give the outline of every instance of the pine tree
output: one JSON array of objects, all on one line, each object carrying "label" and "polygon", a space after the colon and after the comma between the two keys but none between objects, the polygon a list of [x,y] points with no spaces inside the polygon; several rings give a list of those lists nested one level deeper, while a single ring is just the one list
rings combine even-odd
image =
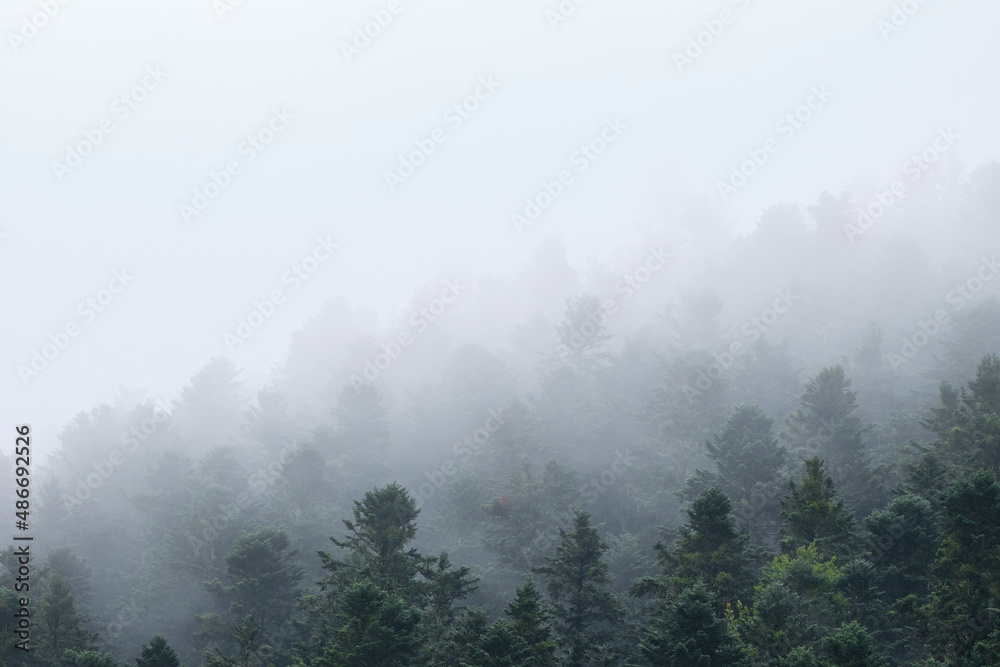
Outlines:
[{"label": "pine tree", "polygon": [[547,564],[535,570],[544,575],[552,607],[556,630],[567,655],[566,664],[570,667],[581,667],[589,662],[602,643],[609,638],[611,629],[623,618],[623,607],[608,589],[611,580],[608,567],[601,557],[609,546],[601,540],[597,531],[590,523],[590,514],[576,509],[572,533],[559,529],[561,541],[552,557],[546,557]]},{"label": "pine tree", "polygon": [[968,391],[964,388],[960,390],[960,404],[952,414],[953,427],[947,431],[944,442],[945,450],[965,468],[985,468],[1000,475],[1000,356],[992,354],[983,358],[977,368],[976,377],[968,383]]},{"label": "pine tree", "polygon": [[551,624],[551,616],[542,603],[542,596],[532,580],[528,579],[516,591],[514,599],[507,605],[506,614],[510,618],[513,633],[522,640],[527,647],[536,667],[552,667],[556,665],[555,653],[557,643],[553,636]]},{"label": "pine tree", "polygon": [[783,436],[797,453],[807,453],[825,460],[838,487],[843,489],[846,500],[864,514],[869,513],[876,498],[869,458],[864,441],[873,428],[863,424],[857,413],[856,391],[851,390],[851,384],[842,366],[838,365],[822,370],[807,383],[798,408],[786,418]]},{"label": "pine tree", "polygon": [[[1000,631],[1000,617],[997,613],[997,597],[1000,590],[1000,499],[1000,483],[992,472],[980,470],[957,482],[947,491],[942,500],[945,514],[943,537],[931,574],[934,587],[928,603],[923,610],[928,619],[927,632],[929,646],[938,654],[950,653],[955,657],[968,658],[974,649],[974,642],[967,639],[970,625],[976,626],[973,639],[986,639],[993,631]],[[972,622],[984,619],[982,623]]]},{"label": "pine tree", "polygon": [[823,461],[816,457],[805,462],[805,475],[798,486],[794,481],[789,481],[789,494],[780,500],[782,525],[780,529],[782,553],[792,554],[800,547],[814,543],[818,546],[821,553],[833,555],[849,555],[855,550],[855,522],[853,512],[846,509],[844,501],[837,496],[833,480],[825,471]]},{"label": "pine tree", "polygon": [[877,649],[874,641],[865,628],[855,621],[851,621],[842,625],[833,635],[823,638],[822,645],[830,664],[836,667],[887,667],[890,663],[882,653]]},{"label": "pine tree", "polygon": [[776,530],[777,514],[777,498],[779,486],[779,473],[786,463],[787,451],[772,433],[773,420],[764,413],[756,403],[746,403],[737,407],[729,417],[720,432],[705,443],[708,455],[716,464],[716,472],[699,470],[688,480],[682,495],[691,500],[712,485],[718,485],[724,494],[738,506],[740,516],[758,532],[765,532],[772,527]]},{"label": "pine tree", "polygon": [[366,492],[362,500],[354,502],[354,521],[343,519],[349,533],[345,541],[329,538],[339,547],[348,550],[348,560],[335,559],[327,552],[319,552],[324,568],[330,572],[323,584],[336,590],[345,588],[348,584],[367,579],[387,593],[413,601],[420,597],[422,589],[416,578],[424,560],[414,548],[407,548],[416,535],[416,518],[419,512],[412,497],[406,489],[393,482],[385,487]]},{"label": "pine tree", "polygon": [[149,646],[143,645],[140,655],[135,659],[136,667],[180,667],[180,661],[176,653],[169,645],[166,639],[162,636],[158,635],[154,635],[150,641]]},{"label": "pine tree", "polygon": [[665,598],[674,597],[700,580],[720,603],[720,608],[741,598],[748,599],[751,592],[755,560],[748,547],[748,538],[746,534],[738,532],[731,514],[731,502],[717,486],[704,491],[686,511],[688,523],[679,529],[675,547],[670,549],[661,541],[655,547],[662,572],[658,578],[641,578],[634,583],[630,591],[634,595],[656,593]]},{"label": "pine tree", "polygon": [[314,663],[318,667],[367,667],[374,665],[389,667],[401,667],[413,664],[420,645],[419,627],[421,615],[417,609],[403,600],[383,590],[370,580],[363,580],[347,587],[337,601],[336,619],[338,628],[323,657]]},{"label": "pine tree", "polygon": [[90,617],[78,611],[70,584],[57,572],[52,572],[45,582],[45,591],[42,596],[36,623],[37,634],[34,638],[37,642],[38,652],[41,657],[54,660],[59,658],[65,649],[78,650],[88,650],[93,648],[92,643],[97,636],[85,629]]},{"label": "pine tree", "polygon": [[669,667],[750,667],[750,662],[738,646],[735,638],[728,629],[725,620],[718,615],[716,598],[703,582],[699,581],[684,589],[654,616],[639,645],[640,656],[650,665]]},{"label": "pine tree", "polygon": [[298,550],[290,549],[290,540],[284,531],[271,525],[242,535],[237,538],[225,560],[227,573],[232,585],[226,586],[217,579],[208,584],[208,588],[216,594],[231,601],[230,612],[238,618],[245,618],[248,614],[253,616],[261,637],[259,643],[264,643],[269,632],[282,625],[290,615],[298,595],[297,585],[304,576],[304,570],[294,560]]}]

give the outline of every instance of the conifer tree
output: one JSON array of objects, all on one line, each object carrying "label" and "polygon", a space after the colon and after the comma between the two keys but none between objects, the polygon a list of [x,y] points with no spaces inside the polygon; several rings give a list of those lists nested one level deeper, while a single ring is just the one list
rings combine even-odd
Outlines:
[{"label": "conifer tree", "polygon": [[808,454],[824,459],[838,487],[843,489],[847,501],[865,515],[873,509],[874,493],[870,460],[864,443],[872,428],[863,424],[857,413],[857,398],[842,366],[837,365],[822,370],[807,383],[798,408],[786,418],[784,436],[794,452]]},{"label": "conifer tree", "polygon": [[506,613],[510,620],[513,633],[522,640],[527,647],[536,667],[552,667],[556,665],[555,652],[557,644],[553,636],[551,624],[551,616],[543,604],[541,594],[532,580],[528,578],[516,591],[514,599],[507,606]]},{"label": "conifer tree", "polygon": [[753,577],[752,571],[755,560],[748,547],[748,535],[738,532],[731,514],[731,502],[717,486],[703,492],[686,511],[688,523],[679,529],[676,544],[671,550],[661,541],[655,547],[662,574],[655,578],[641,578],[634,583],[630,591],[634,595],[656,593],[665,598],[673,597],[701,580],[722,606],[750,596]]},{"label": "conifer tree", "polygon": [[855,522],[853,513],[846,508],[844,502],[836,493],[833,480],[825,471],[823,461],[817,457],[805,462],[805,475],[800,484],[789,481],[789,494],[781,499],[781,549],[784,554],[793,554],[800,547],[815,543],[822,553],[832,555],[848,555],[855,550]]},{"label": "conifer tree", "polygon": [[180,667],[180,661],[176,653],[169,645],[166,639],[162,636],[158,635],[154,635],[150,641],[149,646],[144,645],[139,656],[135,659],[136,667]]},{"label": "conifer tree", "polygon": [[601,559],[608,546],[600,538],[598,532],[590,523],[590,514],[576,509],[572,533],[560,529],[561,542],[557,545],[554,556],[546,558],[547,564],[535,569],[545,576],[557,632],[566,654],[566,664],[570,667],[582,667],[588,664],[603,642],[609,640],[610,632],[623,617],[623,609],[621,604],[608,589],[611,581],[607,564]]},{"label": "conifer tree", "polygon": [[648,665],[668,667],[751,667],[748,658],[742,653],[723,618],[718,615],[716,596],[700,581],[684,589],[654,616],[639,645],[640,656]]}]

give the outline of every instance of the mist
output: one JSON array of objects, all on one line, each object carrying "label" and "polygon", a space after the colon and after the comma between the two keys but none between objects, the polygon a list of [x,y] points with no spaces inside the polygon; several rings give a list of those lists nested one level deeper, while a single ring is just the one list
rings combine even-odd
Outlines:
[{"label": "mist", "polygon": [[[374,1],[351,5],[251,0],[182,0],[171,4],[14,0],[2,8],[0,274],[6,371],[0,379],[1,496],[11,503],[13,535],[31,536],[30,588],[19,589],[18,539],[0,553],[1,665],[123,665],[690,665],[700,656],[738,665],[990,665],[1000,660],[996,516],[973,512],[997,499],[1000,339],[1000,142],[996,3],[851,2],[811,7],[780,0],[725,0],[719,3]],[[591,584],[570,595],[572,566],[593,573]]]}]

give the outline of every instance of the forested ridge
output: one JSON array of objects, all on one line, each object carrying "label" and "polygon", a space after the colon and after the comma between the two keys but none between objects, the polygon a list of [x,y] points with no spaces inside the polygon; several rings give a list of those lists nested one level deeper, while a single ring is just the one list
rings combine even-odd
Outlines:
[{"label": "forested ridge", "polygon": [[[49,461],[32,472],[34,530],[30,654],[15,649],[15,548],[0,553],[0,663],[44,667],[206,667],[672,665],[698,667],[996,666],[1000,663],[1000,310],[995,254],[1000,165],[992,162],[963,176],[946,169],[927,177],[906,205],[863,233],[854,228],[860,196],[824,194],[803,211],[786,204],[766,210],[754,232],[735,236],[709,208],[691,205],[669,223],[649,227],[615,266],[572,267],[557,240],[540,241],[534,260],[510,276],[454,277],[447,309],[436,314],[437,284],[413,296],[422,328],[407,314],[395,328],[370,325],[377,318],[336,298],[300,330],[266,385],[251,392],[231,359],[213,358],[172,398],[126,389],[67,423]],[[0,493],[12,498],[12,457],[4,457]]]}]

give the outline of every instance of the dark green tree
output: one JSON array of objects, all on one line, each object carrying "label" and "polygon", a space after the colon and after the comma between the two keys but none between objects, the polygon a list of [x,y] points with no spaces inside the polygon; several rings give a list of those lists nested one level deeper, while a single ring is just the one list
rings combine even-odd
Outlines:
[{"label": "dark green tree", "polygon": [[[930,647],[938,656],[949,655],[964,659],[969,658],[977,640],[983,640],[1000,628],[1000,559],[1000,484],[992,472],[981,470],[955,483],[943,497],[944,517],[943,539],[931,572],[933,590],[924,611],[927,619],[926,633]],[[969,628],[974,628],[970,642]]]},{"label": "dark green tree", "polygon": [[855,621],[851,621],[840,626],[833,635],[823,638],[822,645],[830,665],[837,667],[886,667],[890,664],[886,657],[878,650],[874,641],[865,628]]},{"label": "dark green tree", "polygon": [[823,554],[845,556],[854,553],[856,545],[854,513],[847,509],[843,500],[837,496],[833,480],[825,471],[823,461],[817,457],[805,462],[805,475],[800,484],[789,481],[789,494],[780,500],[782,525],[780,529],[782,553],[792,554],[800,547],[815,543]]},{"label": "dark green tree", "polygon": [[590,664],[602,644],[610,638],[610,633],[623,617],[623,607],[608,589],[611,580],[607,564],[601,558],[608,547],[590,522],[590,514],[576,509],[572,533],[559,529],[561,541],[556,547],[554,556],[546,558],[547,564],[535,569],[545,577],[555,621],[555,628],[566,654],[566,664],[570,667],[579,667]]},{"label": "dark green tree", "polygon": [[324,567],[329,573],[323,585],[337,590],[366,579],[387,593],[413,601],[421,597],[423,589],[416,577],[425,560],[413,547],[408,547],[416,535],[416,519],[419,513],[414,500],[407,490],[395,483],[365,493],[362,501],[355,501],[353,510],[354,520],[343,520],[348,532],[347,538],[341,541],[331,537],[332,542],[348,552],[346,560],[336,559],[327,552],[318,552]]},{"label": "dark green tree", "polygon": [[148,646],[143,645],[140,655],[135,659],[136,667],[180,667],[180,661],[176,653],[169,645],[165,637],[158,635],[153,635]]},{"label": "dark green tree", "polygon": [[45,591],[41,598],[35,625],[36,632],[32,639],[37,642],[37,648],[39,656],[54,662],[60,658],[65,650],[91,650],[96,636],[87,630],[89,619],[87,615],[78,611],[69,581],[57,572],[52,572],[45,582]]},{"label": "dark green tree", "polygon": [[750,667],[750,662],[738,646],[735,638],[728,629],[725,621],[717,612],[718,603],[713,593],[700,581],[684,589],[654,616],[639,645],[639,653],[645,664],[668,667]]},{"label": "dark green tree", "polygon": [[543,603],[541,594],[532,580],[528,579],[516,591],[514,599],[507,605],[506,614],[510,619],[512,631],[525,644],[535,667],[555,667],[556,663],[555,653],[557,645],[551,626],[551,616]]},{"label": "dark green tree", "polygon": [[731,515],[731,503],[719,487],[711,487],[703,492],[686,511],[688,523],[680,528],[674,549],[669,549],[662,540],[655,547],[662,574],[655,578],[641,578],[634,583],[630,591],[634,596],[653,592],[664,598],[674,597],[701,580],[720,604],[720,608],[739,599],[749,599],[752,589],[756,561],[749,549],[747,535],[738,531]]},{"label": "dark green tree", "polygon": [[818,457],[826,461],[830,474],[850,505],[865,515],[880,504],[870,459],[865,442],[872,429],[871,425],[864,425],[858,415],[856,394],[842,366],[838,365],[822,370],[807,383],[798,408],[786,418],[783,436],[795,453]]},{"label": "dark green tree", "polygon": [[777,529],[779,473],[786,464],[787,452],[772,433],[773,420],[764,413],[756,403],[744,403],[734,410],[719,433],[706,442],[707,455],[716,463],[716,472],[699,470],[687,482],[683,495],[691,501],[710,486],[717,485],[737,507],[737,514],[744,518],[744,523],[760,532],[769,532]]},{"label": "dark green tree", "polygon": [[367,667],[374,665],[389,667],[400,667],[413,664],[420,648],[420,613],[417,609],[403,600],[382,589],[370,580],[363,580],[347,587],[338,599],[336,612],[337,626],[332,642],[327,648],[324,656],[312,664],[318,667]]}]

